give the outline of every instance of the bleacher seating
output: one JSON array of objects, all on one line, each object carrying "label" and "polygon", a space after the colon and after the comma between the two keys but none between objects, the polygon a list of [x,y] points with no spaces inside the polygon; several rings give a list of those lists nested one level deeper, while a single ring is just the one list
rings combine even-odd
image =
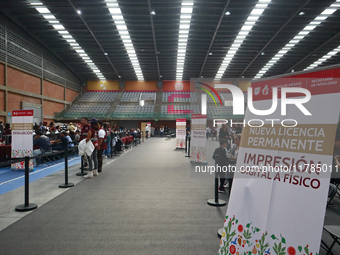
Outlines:
[{"label": "bleacher seating", "polygon": [[217,117],[231,115],[233,112],[233,107],[231,106],[222,106],[208,105],[207,108],[207,112],[208,116],[215,116]]},{"label": "bleacher seating", "polygon": [[68,112],[69,113],[98,113],[102,114],[103,113],[107,113],[107,112],[111,106],[110,104],[75,104],[73,105],[72,105]]},{"label": "bleacher seating", "polygon": [[161,116],[174,115],[184,115],[199,114],[200,112],[200,107],[197,105],[162,105],[161,110]]},{"label": "bleacher seating", "polygon": [[114,113],[114,116],[119,117],[129,117],[127,116],[136,117],[152,117],[154,112],[154,105],[146,105],[142,106],[138,105],[118,105]]},{"label": "bleacher seating", "polygon": [[196,95],[196,93],[194,92],[163,92],[162,101],[165,102],[197,102]]},{"label": "bleacher seating", "polygon": [[124,92],[123,96],[122,97],[121,102],[138,102],[140,98],[140,95],[143,94],[149,94],[154,96],[157,94],[154,92],[140,92],[137,91],[133,92]]},{"label": "bleacher seating", "polygon": [[78,100],[81,102],[113,102],[118,94],[118,92],[85,92],[81,98]]},{"label": "bleacher seating", "polygon": [[138,102],[140,97],[141,92],[124,92],[124,93],[121,99],[121,102]]}]

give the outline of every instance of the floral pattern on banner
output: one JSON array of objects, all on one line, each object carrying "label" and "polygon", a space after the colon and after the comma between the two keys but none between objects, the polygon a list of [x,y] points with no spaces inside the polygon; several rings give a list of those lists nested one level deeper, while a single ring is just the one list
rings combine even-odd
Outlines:
[{"label": "floral pattern on banner", "polygon": [[185,148],[185,139],[176,139],[176,148]]},{"label": "floral pattern on banner", "polygon": [[[266,232],[261,231],[259,228],[252,226],[252,223],[243,224],[238,221],[235,217],[230,218],[226,215],[225,224],[228,220],[228,223],[224,225],[224,230],[221,238],[220,245],[219,255],[250,255],[254,254],[263,255],[295,255],[299,254],[304,255],[320,255],[316,252],[314,253],[309,251],[309,244],[305,245],[296,247],[291,246],[286,243],[286,239],[280,234],[280,236],[276,236],[275,234],[270,235]],[[270,246],[268,240],[272,239],[274,243],[274,246]]]},{"label": "floral pattern on banner", "polygon": [[191,154],[190,159],[196,162],[206,162],[206,148],[201,146],[191,146]]},{"label": "floral pattern on banner", "polygon": [[[11,153],[11,158],[22,158],[26,156],[33,157],[33,150],[22,150],[18,149],[20,150],[12,150]],[[11,169],[25,169],[25,165],[24,161],[16,163],[15,163],[11,165]],[[29,162],[29,169],[33,170],[33,162],[31,159]]]}]

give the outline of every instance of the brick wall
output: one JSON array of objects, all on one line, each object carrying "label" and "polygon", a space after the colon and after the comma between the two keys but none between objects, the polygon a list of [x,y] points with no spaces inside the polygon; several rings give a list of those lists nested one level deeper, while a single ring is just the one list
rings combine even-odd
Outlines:
[{"label": "brick wall", "polygon": [[66,101],[70,102],[74,101],[73,100],[79,93],[70,89],[67,89],[66,87]]},{"label": "brick wall", "polygon": [[48,81],[43,80],[43,95],[46,96],[57,99],[64,100],[64,87],[57,85]]},{"label": "brick wall", "polygon": [[47,115],[53,116],[56,112],[61,112],[64,108],[64,104],[60,103],[52,102],[53,101],[44,100],[43,103],[43,114],[44,116]]},{"label": "brick wall", "polygon": [[25,102],[37,104],[41,104],[41,100],[39,98],[35,98],[27,96],[17,94],[10,92],[8,92],[8,111],[11,112],[12,110],[16,110],[21,109],[21,103],[22,101]]},{"label": "brick wall", "polygon": [[7,83],[8,87],[10,87],[37,94],[41,94],[41,91],[40,78],[25,73],[10,67],[8,67],[7,70],[8,77],[7,78]]},{"label": "brick wall", "polygon": [[5,111],[5,91],[1,91],[0,89],[0,111]]},{"label": "brick wall", "polygon": [[0,64],[0,85],[4,85],[4,65],[2,64]]}]

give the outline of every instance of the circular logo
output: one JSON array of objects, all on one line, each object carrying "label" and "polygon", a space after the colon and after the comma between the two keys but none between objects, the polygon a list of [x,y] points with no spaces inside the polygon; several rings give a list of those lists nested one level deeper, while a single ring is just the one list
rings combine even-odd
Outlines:
[{"label": "circular logo", "polygon": [[176,83],[175,85],[175,89],[178,90],[183,90],[183,84],[181,83]]}]

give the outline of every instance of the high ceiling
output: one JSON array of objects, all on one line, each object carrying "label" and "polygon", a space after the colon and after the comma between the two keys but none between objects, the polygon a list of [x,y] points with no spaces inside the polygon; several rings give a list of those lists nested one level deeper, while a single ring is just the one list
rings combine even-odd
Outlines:
[{"label": "high ceiling", "polygon": [[[39,0],[51,12],[88,55],[107,80],[136,80],[137,78],[126,49],[107,5],[108,0]],[[181,8],[182,0],[118,0],[119,5],[135,50],[145,80],[176,80],[177,53]],[[244,40],[224,73],[223,78],[254,78],[263,67],[289,42],[305,27],[327,8],[337,1],[333,0],[263,0],[269,3]],[[259,0],[190,0],[194,3],[191,19],[183,72],[183,80],[202,77],[214,78],[237,35],[255,6]],[[28,0],[1,0],[0,11],[18,24],[54,53],[84,80],[97,79],[93,71],[70,45],[36,9]],[[326,54],[340,46],[340,11],[336,10],[318,25],[274,64],[262,77],[266,77],[303,70]],[[318,66],[325,66],[340,63],[340,54],[335,54]],[[149,11],[155,11],[156,15],[151,15]]]}]

